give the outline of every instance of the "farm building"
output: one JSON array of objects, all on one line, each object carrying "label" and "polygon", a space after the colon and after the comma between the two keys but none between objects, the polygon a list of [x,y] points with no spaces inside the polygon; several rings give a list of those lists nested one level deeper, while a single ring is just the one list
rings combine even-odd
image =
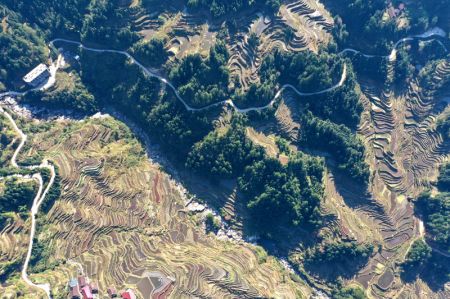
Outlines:
[{"label": "farm building", "polygon": [[23,77],[24,82],[34,87],[36,87],[45,82],[50,76],[50,72],[48,68],[45,64],[40,64],[37,66],[27,74]]}]

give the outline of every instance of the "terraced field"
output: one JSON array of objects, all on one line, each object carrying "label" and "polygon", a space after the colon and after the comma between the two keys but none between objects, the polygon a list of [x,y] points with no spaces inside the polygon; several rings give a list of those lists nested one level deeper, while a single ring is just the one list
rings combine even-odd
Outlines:
[{"label": "terraced field", "polygon": [[[375,86],[372,81],[361,81],[363,103],[365,108],[361,120],[358,133],[364,140],[368,153],[367,160],[373,173],[368,192],[357,186],[350,180],[335,172],[332,159],[325,153],[313,153],[325,157],[329,162],[330,172],[325,183],[326,196],[323,209],[324,214],[334,214],[336,219],[328,224],[329,231],[338,233],[341,238],[371,243],[381,247],[368,262],[351,280],[366,288],[371,296],[378,298],[392,298],[396,296],[418,296],[448,298],[448,291],[442,290],[436,293],[420,280],[406,285],[400,280],[398,262],[403,260],[410,244],[424,233],[423,228],[413,213],[413,206],[410,201],[427,188],[433,187],[429,184],[436,179],[438,166],[448,158],[449,145],[436,130],[436,120],[443,111],[448,90],[440,88],[450,81],[450,59],[441,59],[434,67],[431,75],[432,83],[424,87],[417,78],[411,81],[404,92],[398,90],[393,84],[387,85],[382,89]],[[300,120],[303,105],[293,96],[285,94],[275,114],[277,126],[271,129],[288,138],[294,143],[301,129]],[[394,59],[388,63],[388,76],[394,76]],[[316,277],[317,283],[321,283],[320,278]]]},{"label": "terraced field", "polygon": [[[75,277],[80,270],[77,263],[91,280],[98,281],[100,292],[103,296],[110,285],[117,289],[132,288],[143,298],[149,298],[158,293],[175,298],[190,297],[239,297],[243,298],[266,297],[277,297],[294,298],[302,292],[305,296],[311,292],[309,288],[292,282],[288,271],[272,258],[263,259],[251,245],[227,241],[219,241],[214,237],[208,236],[196,224],[204,215],[192,214],[186,209],[185,195],[173,181],[146,158],[145,151],[125,126],[109,117],[97,119],[90,119],[80,122],[66,121],[52,122],[52,129],[33,137],[32,148],[43,152],[58,167],[61,180],[62,194],[47,215],[41,215],[45,228],[38,236],[38,242],[52,253],[46,262],[56,266],[44,272],[31,275],[31,280],[49,282],[54,294],[64,294],[69,277]],[[8,242],[11,249],[20,239]]]},{"label": "terraced field", "polygon": [[[302,275],[301,279],[287,266],[260,248],[243,241],[245,212],[241,213],[236,179],[222,180],[216,187],[191,173],[181,180],[191,194],[151,159],[152,154],[132,133],[133,125],[127,126],[107,115],[98,114],[80,121],[63,118],[52,120],[15,117],[22,127],[32,133],[18,157],[19,162],[47,159],[57,167],[61,194],[48,212],[38,214],[38,228],[34,248],[43,251],[37,263],[32,260],[30,279],[36,284],[49,284],[55,298],[66,298],[68,280],[81,274],[98,283],[101,298],[107,298],[106,291],[110,286],[120,290],[131,288],[142,298],[314,298],[321,295],[314,288],[330,293],[333,286],[318,275],[308,273],[300,262],[296,264]],[[302,253],[312,239],[350,241],[374,244],[375,250],[367,264],[343,283],[363,286],[369,298],[449,298],[449,290],[432,290],[420,280],[405,284],[400,278],[400,264],[414,241],[425,235],[423,224],[414,215],[412,201],[436,179],[438,166],[449,157],[449,145],[436,130],[436,120],[442,115],[449,92],[443,87],[450,82],[450,61],[448,57],[433,66],[430,83],[424,84],[416,75],[405,89],[388,82],[382,88],[366,77],[358,78],[364,110],[357,132],[367,151],[366,161],[372,173],[368,190],[342,174],[329,153],[300,148],[307,153],[325,158],[327,167],[324,180],[325,196],[320,210],[326,224],[317,235],[302,236],[300,248],[290,248],[283,258]],[[236,33],[220,32],[221,25],[179,7],[142,8],[135,1],[129,11],[133,29],[145,39],[162,38],[174,61],[196,52],[205,56],[217,40],[225,37],[230,54],[228,67],[237,87],[245,90],[260,80],[258,72],[265,56],[276,49],[295,52],[308,49],[316,52],[331,40],[332,17],[319,2],[311,0],[286,1],[274,16],[252,11],[238,16]],[[267,106],[238,109],[230,99],[200,108],[189,107],[179,94],[174,94],[191,114],[223,104],[223,113],[215,124],[226,123],[232,112],[262,111],[273,106],[277,109],[258,126],[246,128],[246,137],[264,148],[268,156],[278,158],[285,166],[290,158],[280,152],[276,136],[288,139],[295,153],[302,129],[301,118],[306,108],[300,97],[311,97],[339,89],[347,79],[347,64],[344,65],[340,82],[327,89],[306,93],[297,91],[294,86],[284,85]],[[0,263],[11,262],[23,265],[30,232],[30,222],[15,215],[0,233]],[[44,293],[25,284],[17,272],[0,286],[0,293],[12,298],[24,294],[29,298],[44,298]],[[163,70],[148,69],[124,51],[86,47],[77,41],[57,39],[58,44],[78,45],[86,50],[105,54],[118,53],[127,57],[148,75],[157,78],[175,91]],[[207,233],[204,220],[211,211],[208,206],[195,202],[195,195],[205,200],[226,222],[217,235]],[[407,37],[397,42],[387,60],[387,82],[394,81],[398,45],[428,36]],[[0,154],[2,167],[7,165],[20,141],[11,128],[3,126],[0,131],[10,134],[13,140]],[[70,89],[73,78],[62,72],[57,74],[55,89]],[[345,49],[338,55],[357,55],[357,50]],[[38,177],[26,177],[27,181],[39,181]],[[362,55],[366,59],[373,59],[374,55]],[[23,95],[13,92],[0,95]]]},{"label": "terraced field", "polygon": [[[258,71],[261,63],[266,55],[270,53],[275,49],[280,49],[288,51],[301,51],[307,49],[317,51],[319,45],[328,43],[331,37],[330,32],[333,25],[333,20],[327,11],[318,2],[312,1],[301,0],[282,6],[276,16],[265,16],[261,14],[247,26],[247,30],[239,33],[232,37],[230,41],[230,50],[231,56],[228,64],[232,75],[236,76],[239,80],[241,86],[246,90],[250,84],[259,82]],[[252,34],[259,38],[259,42],[256,47],[249,44],[249,38]]]},{"label": "terraced field", "polygon": [[379,223],[384,245],[383,249],[366,268],[359,273],[358,279],[362,284],[371,286],[374,294],[392,294],[400,289],[401,283],[395,275],[397,271],[392,261],[405,254],[405,250],[419,233],[419,223],[413,216],[413,208],[408,199],[415,198],[425,187],[429,187],[430,179],[437,176],[437,166],[448,156],[449,146],[435,130],[436,118],[442,110],[440,103],[443,93],[436,87],[444,85],[450,78],[450,59],[444,59],[437,64],[432,73],[433,83],[429,86],[421,86],[416,79],[411,82],[405,93],[397,95],[388,87],[378,92],[369,86],[364,86],[366,113],[360,129],[372,153],[371,160],[371,165],[375,172],[372,188],[372,193],[377,195],[377,202],[382,206],[385,216]]},{"label": "terraced field", "polygon": [[[333,19],[320,3],[312,0],[300,0],[283,5],[277,14],[273,16],[265,15],[261,12],[243,14],[237,21],[237,31],[227,37],[227,45],[230,55],[228,66],[232,76],[238,78],[240,87],[247,89],[251,83],[259,82],[258,71],[261,63],[265,56],[275,49],[280,49],[288,51],[301,51],[307,49],[317,51],[319,46],[328,43],[331,38],[331,30],[333,26]],[[166,38],[166,47],[175,59],[180,59],[190,54],[199,53],[206,56],[211,46],[215,44],[220,25],[205,20],[205,16],[192,14],[187,11],[169,5],[169,7],[135,8],[131,17],[132,27],[146,39],[155,37]],[[256,47],[249,44],[249,38],[253,33],[259,41]]]}]

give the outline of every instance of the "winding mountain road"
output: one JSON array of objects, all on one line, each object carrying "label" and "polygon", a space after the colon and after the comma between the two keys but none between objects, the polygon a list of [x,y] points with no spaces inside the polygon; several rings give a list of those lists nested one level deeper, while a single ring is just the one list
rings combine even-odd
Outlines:
[{"label": "winding mountain road", "polygon": [[[48,298],[51,298],[50,288],[50,284],[36,284],[31,281],[28,276],[27,271],[31,256],[34,240],[36,228],[36,215],[38,212],[40,207],[53,184],[56,176],[54,166],[48,163],[48,161],[43,161],[40,165],[23,167],[26,169],[35,170],[46,168],[49,169],[51,176],[49,181],[44,191],[44,183],[41,175],[38,171],[30,177],[30,176],[15,175],[15,177],[19,177],[27,179],[36,179],[39,183],[39,188],[32,205],[31,212],[31,226],[27,253],[24,264],[22,268],[21,275],[22,278],[29,286],[43,290],[46,294]],[[11,159],[11,165],[18,170],[20,168],[16,161],[17,157],[24,145],[27,139],[27,135],[20,130],[15,121],[9,113],[0,107],[0,113],[4,114],[20,137],[21,141],[14,153]]]},{"label": "winding mountain road", "polygon": [[201,107],[196,108],[191,106],[181,97],[172,83],[165,78],[153,72],[133,57],[132,55],[125,51],[110,49],[103,49],[88,47],[77,41],[66,39],[58,38],[53,40],[48,44],[53,47],[55,42],[60,42],[74,44],[85,50],[98,53],[114,53],[126,56],[131,62],[135,64],[147,75],[158,79],[171,88],[177,98],[184,106],[188,111],[199,112],[210,108],[227,104],[234,108],[238,112],[243,113],[247,113],[251,111],[260,111],[271,107],[280,96],[284,90],[291,89],[300,96],[308,96],[317,95],[329,92],[342,86],[347,78],[347,67],[344,63],[344,65],[340,81],[336,84],[326,89],[315,92],[301,92],[293,86],[289,84],[284,84],[271,101],[266,105],[258,107],[242,108],[237,107],[231,99],[226,100],[214,103]]},{"label": "winding mountain road", "polygon": [[[180,96],[175,87],[168,79],[157,74],[146,67],[136,59],[132,55],[125,51],[110,49],[103,49],[90,47],[86,46],[80,42],[68,39],[58,38],[53,40],[48,44],[53,47],[55,42],[62,42],[76,45],[85,50],[100,53],[114,53],[126,56],[131,62],[135,64],[147,75],[158,79],[171,88],[177,98],[184,106],[188,111],[199,112],[210,108],[227,104],[234,108],[238,112],[243,113],[247,113],[251,111],[260,111],[271,107],[286,89],[290,89],[300,96],[310,96],[323,94],[335,90],[343,85],[347,77],[347,65],[344,64],[340,81],[334,85],[328,88],[314,92],[303,92],[298,90],[297,88],[290,84],[283,85],[270,102],[266,105],[258,107],[242,108],[237,107],[231,99],[214,103],[201,107],[196,108],[191,106]],[[390,54],[386,55],[372,55],[364,54],[357,50],[349,48],[345,49],[337,54],[340,55],[350,52],[355,53],[359,53],[365,57],[371,58],[376,57],[386,57],[392,62],[396,60],[397,49],[400,44],[417,39],[426,39],[434,36],[445,37],[446,35],[444,31],[438,27],[431,29],[422,34],[403,38],[396,42]]]},{"label": "winding mountain road", "polygon": [[[437,36],[438,37],[446,37],[445,31],[440,28],[436,27],[421,34],[403,38],[396,42],[393,47],[391,51],[388,55],[373,55],[365,54],[360,51],[350,48],[344,49],[337,54],[341,55],[347,53],[351,53],[360,54],[364,57],[369,58],[380,57],[385,58],[389,58],[389,61],[392,62],[396,60],[397,55],[397,49],[400,44],[417,39],[426,39]],[[446,47],[440,42],[446,51],[448,51]]]},{"label": "winding mountain road", "polygon": [[[217,106],[227,104],[234,108],[237,112],[243,113],[247,113],[251,111],[259,111],[271,107],[286,89],[290,89],[300,96],[310,96],[322,94],[335,90],[343,85],[347,77],[347,65],[344,64],[340,81],[334,85],[328,88],[314,92],[302,92],[292,85],[288,84],[283,85],[273,98],[267,105],[259,107],[241,108],[237,107],[230,99],[198,108],[190,106],[178,93],[174,85],[165,78],[151,71],[127,52],[113,49],[103,49],[88,47],[77,41],[66,39],[58,38],[51,41],[48,45],[53,46],[55,42],[74,44],[85,50],[100,53],[114,53],[126,56],[130,61],[138,66],[146,75],[156,78],[171,88],[177,98],[184,106],[188,111],[197,112],[202,111]],[[50,284],[36,284],[31,281],[28,276],[27,271],[31,256],[35,234],[36,226],[36,215],[41,205],[53,184],[56,176],[54,166],[48,163],[48,161],[43,161],[40,165],[24,167],[27,169],[40,169],[45,168],[49,170],[51,174],[50,179],[45,189],[41,174],[38,172],[31,176],[26,176],[14,175],[19,177],[36,179],[39,183],[39,189],[34,199],[31,211],[31,223],[30,237],[27,254],[21,273],[22,278],[29,286],[41,289],[45,292],[48,298],[51,298]],[[404,38],[395,43],[394,47],[389,55],[372,55],[364,54],[357,50],[349,48],[345,49],[337,54],[341,55],[349,52],[354,53],[360,53],[365,57],[387,57],[391,62],[396,60],[397,47],[402,43],[416,39],[424,39],[436,36],[445,37],[445,32],[439,28],[434,28],[422,34]],[[31,91],[36,90],[44,90],[52,85],[55,81],[56,72],[60,65],[61,54],[57,62],[50,69],[51,75],[50,79],[45,85],[22,92],[11,91],[0,93],[0,99],[9,96],[9,97],[22,96]],[[16,161],[17,157],[27,140],[27,135],[21,131],[10,114],[0,107],[0,113],[3,113],[11,123],[15,131],[19,134],[21,141],[14,153],[11,159],[11,165],[15,168],[20,168]]]}]

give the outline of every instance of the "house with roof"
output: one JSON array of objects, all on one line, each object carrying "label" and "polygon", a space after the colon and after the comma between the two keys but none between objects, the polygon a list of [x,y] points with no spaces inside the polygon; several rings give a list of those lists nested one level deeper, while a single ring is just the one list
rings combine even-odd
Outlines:
[{"label": "house with roof", "polygon": [[98,286],[95,282],[91,282],[89,285],[93,294],[98,294]]},{"label": "house with roof", "polygon": [[79,291],[78,287],[75,287],[70,290],[70,298],[73,299],[81,299],[81,295]]},{"label": "house with roof", "polygon": [[94,298],[90,287],[89,285],[85,285],[81,290],[82,296],[83,294],[83,299],[92,299]]},{"label": "house with roof", "polygon": [[82,288],[87,285],[87,282],[85,277],[83,276],[78,276],[78,283],[80,287],[81,288]]},{"label": "house with roof", "polygon": [[116,298],[118,295],[116,289],[113,287],[109,287],[107,290],[107,292],[110,298]]},{"label": "house with roof", "polygon": [[134,293],[131,289],[127,289],[127,290],[121,293],[121,295],[122,299],[136,299],[136,295]]},{"label": "house with roof", "polygon": [[30,85],[34,87],[37,87],[42,84],[46,82],[51,75],[49,69],[46,65],[41,63],[23,77],[23,81]]}]

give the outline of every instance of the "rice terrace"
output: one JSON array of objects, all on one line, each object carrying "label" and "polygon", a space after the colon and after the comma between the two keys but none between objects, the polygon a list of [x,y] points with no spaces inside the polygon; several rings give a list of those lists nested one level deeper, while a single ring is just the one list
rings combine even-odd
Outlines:
[{"label": "rice terrace", "polygon": [[400,298],[450,298],[450,0],[341,0],[164,0],[0,0],[0,293],[0,298],[86,298],[300,298],[327,299]]}]

